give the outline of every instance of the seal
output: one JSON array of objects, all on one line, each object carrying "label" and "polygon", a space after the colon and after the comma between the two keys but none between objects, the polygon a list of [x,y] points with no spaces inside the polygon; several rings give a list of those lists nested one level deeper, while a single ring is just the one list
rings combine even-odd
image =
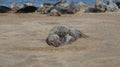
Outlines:
[{"label": "seal", "polygon": [[51,46],[58,47],[64,45],[69,44],[77,40],[77,39],[82,37],[86,37],[87,36],[78,30],[72,27],[66,26],[56,26],[52,28],[49,33],[46,39],[46,43]]}]

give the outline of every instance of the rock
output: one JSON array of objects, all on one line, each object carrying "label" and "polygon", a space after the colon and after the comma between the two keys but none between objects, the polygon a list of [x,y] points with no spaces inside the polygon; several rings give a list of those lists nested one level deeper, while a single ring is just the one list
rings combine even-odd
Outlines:
[{"label": "rock", "polygon": [[54,9],[52,9],[49,14],[51,16],[61,16],[61,14],[58,10]]},{"label": "rock", "polygon": [[109,0],[108,4],[107,5],[107,10],[105,11],[110,12],[118,11],[119,8],[118,7],[112,0]]},{"label": "rock", "polygon": [[13,2],[11,5],[12,12],[15,12],[20,9],[16,4],[16,3]]},{"label": "rock", "polygon": [[24,4],[24,7],[29,6],[34,6],[34,4],[30,2],[28,2]]},{"label": "rock", "polygon": [[0,6],[0,13],[6,13],[10,11],[11,9],[11,8],[4,6]]},{"label": "rock", "polygon": [[36,11],[37,9],[37,7],[33,6],[27,6],[25,7],[24,7],[16,11],[16,13],[31,13]]},{"label": "rock", "polygon": [[69,13],[73,14],[79,11],[80,11],[80,6],[79,5],[74,3],[75,2],[71,2],[69,5],[69,8],[67,13]]},{"label": "rock", "polygon": [[107,8],[107,5],[106,4],[101,1],[103,0],[96,0],[96,2],[94,6],[93,7],[89,7],[89,8],[85,10],[85,13],[94,12],[92,13],[105,12]]},{"label": "rock", "polygon": [[16,12],[17,13],[30,13],[35,12],[38,8],[33,5],[33,3],[29,2],[27,3],[26,3],[21,7],[23,8],[19,8]]},{"label": "rock", "polygon": [[95,8],[90,7],[88,8],[83,12],[88,13],[97,13],[101,12],[101,11]]},{"label": "rock", "polygon": [[115,0],[114,3],[115,1],[116,5],[120,8],[120,0]]},{"label": "rock", "polygon": [[85,3],[81,2],[80,1],[77,5],[81,6],[79,7],[87,6]]},{"label": "rock", "polygon": [[42,14],[46,14],[50,13],[50,11],[54,8],[53,4],[49,3],[44,3],[42,4],[41,4],[40,8],[38,8],[37,12],[40,12]]},{"label": "rock", "polygon": [[56,9],[63,14],[73,14],[79,11],[80,11],[80,9],[79,5],[78,5],[73,2],[72,2],[69,4],[68,4],[65,2],[61,3],[63,2],[58,2],[55,6]]},{"label": "rock", "polygon": [[[50,14],[50,15],[57,15],[60,16],[61,14],[73,14],[80,10],[80,7],[77,4],[74,3],[68,4],[66,3],[66,0],[60,0],[60,1],[54,4],[51,4],[51,3],[43,3],[43,4],[41,4],[41,7],[37,10],[37,12],[43,13],[42,14]],[[55,9],[55,10],[54,10]],[[57,12],[56,11],[57,11]],[[51,12],[51,13],[50,13]],[[56,12],[56,13],[55,12]]]},{"label": "rock", "polygon": [[97,11],[100,12],[105,12],[107,7],[108,6],[104,3],[98,3],[100,4],[95,4],[95,9],[99,10]]},{"label": "rock", "polygon": [[56,9],[63,14],[66,14],[69,7],[69,4],[65,3],[59,3],[59,2],[55,4],[54,8]]}]

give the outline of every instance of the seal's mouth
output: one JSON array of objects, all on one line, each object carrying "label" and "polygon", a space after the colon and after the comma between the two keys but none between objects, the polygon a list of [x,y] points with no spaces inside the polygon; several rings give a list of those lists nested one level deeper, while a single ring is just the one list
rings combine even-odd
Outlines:
[{"label": "seal's mouth", "polygon": [[61,44],[62,46],[62,44],[59,39],[55,39],[55,40],[50,41],[51,45],[55,47],[59,47]]}]

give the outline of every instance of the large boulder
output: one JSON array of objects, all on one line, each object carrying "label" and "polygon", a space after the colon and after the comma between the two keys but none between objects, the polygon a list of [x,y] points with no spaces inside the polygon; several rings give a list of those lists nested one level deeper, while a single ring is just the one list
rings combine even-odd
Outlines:
[{"label": "large boulder", "polygon": [[62,14],[66,14],[68,10],[69,6],[69,4],[65,3],[58,3],[60,2],[56,3],[54,7],[56,8],[54,9],[56,9],[62,13]]},{"label": "large boulder", "polygon": [[11,9],[11,8],[4,6],[0,6],[0,13],[6,13],[10,11]]},{"label": "large boulder", "polygon": [[79,11],[84,11],[88,6],[88,5],[82,2],[78,2],[77,4],[79,8]]},{"label": "large boulder", "polygon": [[66,26],[57,26],[53,28],[52,28],[50,32],[49,33],[48,37],[46,39],[46,43],[51,46],[57,47],[67,44],[69,44],[75,41],[79,38],[85,36],[85,35],[78,30],[74,28]]},{"label": "large boulder", "polygon": [[104,3],[98,3],[100,4],[95,4],[95,9],[96,9],[100,12],[105,12],[107,7],[108,6]]},{"label": "large boulder", "polygon": [[120,0],[114,0],[115,4],[116,3],[119,8],[120,8]]},{"label": "large boulder", "polygon": [[34,6],[34,4],[30,2],[28,2],[24,4],[24,7],[29,6]]},{"label": "large boulder", "polygon": [[81,7],[88,6],[86,4],[82,2],[78,2],[77,5],[79,5]]},{"label": "large boulder", "polygon": [[42,14],[47,14],[51,12],[51,10],[55,7],[51,6],[47,6],[49,7],[43,7],[41,11]]},{"label": "large boulder", "polygon": [[95,7],[88,7],[85,11],[85,13],[96,13],[105,12],[107,8],[107,5],[103,4],[98,4],[100,5],[95,5]]},{"label": "large boulder", "polygon": [[80,6],[79,5],[74,3],[75,2],[71,2],[69,5],[68,13],[73,13],[73,14],[79,11],[80,11]]},{"label": "large boulder", "polygon": [[107,4],[103,3],[102,1],[98,1],[95,5],[96,6],[92,8],[88,8],[85,12],[97,12],[95,13],[102,12],[113,12],[118,10],[118,6],[111,0],[109,0]]},{"label": "large boulder", "polygon": [[102,11],[93,7],[90,7],[88,8],[83,12],[88,13],[100,13]]},{"label": "large boulder", "polygon": [[97,4],[93,5],[95,6],[89,7],[85,10],[85,13],[98,13],[105,12],[107,8],[107,5],[103,3],[99,4],[95,5]]},{"label": "large boulder", "polygon": [[24,4],[23,3],[23,7],[18,9],[16,12],[17,13],[31,13],[35,12],[38,8],[33,5],[33,3],[29,2]]},{"label": "large boulder", "polygon": [[69,3],[71,4],[64,3],[60,3],[60,2],[56,4],[55,7],[55,8],[63,14],[73,14],[79,11],[80,11],[80,9],[79,5],[74,3],[74,2]]},{"label": "large boulder", "polygon": [[52,9],[49,14],[51,16],[61,16],[61,14],[58,10],[54,9]]},{"label": "large boulder", "polygon": [[85,12],[91,12],[96,13],[101,12],[105,12],[107,8],[107,5],[106,4],[101,1],[103,0],[96,0],[95,6],[94,4],[93,6],[88,8],[88,9],[85,10]]},{"label": "large boulder", "polygon": [[112,0],[109,0],[107,4],[107,8],[106,11],[111,12],[118,11],[119,8],[118,7]]},{"label": "large boulder", "polygon": [[11,5],[11,9],[13,13],[20,9],[19,5],[18,7],[17,5],[14,1]]},{"label": "large boulder", "polygon": [[[59,14],[58,12],[60,12],[61,14],[72,14],[75,13],[80,10],[80,7],[78,5],[72,2],[72,3],[68,4],[68,3],[66,3],[66,0],[62,0],[54,4],[51,4],[51,3],[43,3],[43,4],[41,4],[41,7],[37,10],[37,12],[43,13],[42,14],[49,14],[49,13],[53,15],[55,12]],[[57,12],[56,11],[57,11]]]},{"label": "large boulder", "polygon": [[33,6],[26,6],[16,11],[16,13],[31,13],[36,11],[37,9],[37,7]]},{"label": "large boulder", "polygon": [[36,12],[40,12],[42,14],[46,14],[50,13],[51,10],[55,8],[54,7],[53,4],[49,3],[45,3],[41,4],[39,8],[38,8]]}]

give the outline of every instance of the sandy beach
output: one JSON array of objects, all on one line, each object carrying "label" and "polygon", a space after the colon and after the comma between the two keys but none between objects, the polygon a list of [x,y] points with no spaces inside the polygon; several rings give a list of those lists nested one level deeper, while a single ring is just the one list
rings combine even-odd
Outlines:
[{"label": "sandy beach", "polygon": [[[83,13],[79,12],[75,14],[63,15],[59,17],[57,16],[49,16],[37,13],[19,14],[14,14],[10,13],[0,14],[0,67],[120,67],[120,18],[120,10],[119,12],[103,13]],[[90,37],[86,38],[81,38],[71,44],[59,47],[58,48],[49,46],[46,44],[45,40],[50,30],[51,29],[55,26],[59,26],[60,25],[67,26],[71,26],[79,30],[88,36]]]}]

